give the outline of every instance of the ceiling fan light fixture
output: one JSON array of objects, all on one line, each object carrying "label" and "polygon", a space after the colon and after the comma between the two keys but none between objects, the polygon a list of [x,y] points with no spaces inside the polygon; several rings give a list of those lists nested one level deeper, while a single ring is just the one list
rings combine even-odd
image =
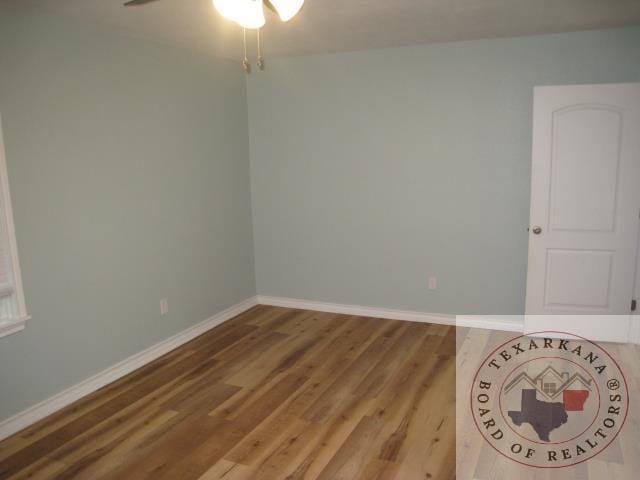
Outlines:
[{"label": "ceiling fan light fixture", "polygon": [[263,4],[263,0],[213,0],[213,4],[217,11],[224,17],[237,23],[241,26],[248,29],[257,29],[262,27],[265,23]]},{"label": "ceiling fan light fixture", "polygon": [[286,22],[295,16],[300,10],[304,4],[304,0],[270,0],[270,2],[277,11],[282,21]]}]

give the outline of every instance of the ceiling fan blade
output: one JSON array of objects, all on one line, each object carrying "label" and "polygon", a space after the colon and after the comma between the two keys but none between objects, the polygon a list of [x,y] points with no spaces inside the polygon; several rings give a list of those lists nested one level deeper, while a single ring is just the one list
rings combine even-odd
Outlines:
[{"label": "ceiling fan blade", "polygon": [[136,6],[143,5],[157,0],[130,0],[126,2],[125,1],[124,6]]},{"label": "ceiling fan blade", "polygon": [[276,9],[273,5],[269,0],[264,0],[264,5],[270,10],[277,15],[278,15],[278,13]]}]

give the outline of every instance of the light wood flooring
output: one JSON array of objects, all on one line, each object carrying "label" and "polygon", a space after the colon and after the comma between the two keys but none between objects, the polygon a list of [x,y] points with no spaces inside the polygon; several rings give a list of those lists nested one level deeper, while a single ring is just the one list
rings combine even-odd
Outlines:
[{"label": "light wood flooring", "polygon": [[297,479],[429,479],[446,480],[455,478],[456,443],[455,402],[455,366],[456,330],[452,327],[258,306],[0,443],[0,479],[176,479],[180,480]]}]

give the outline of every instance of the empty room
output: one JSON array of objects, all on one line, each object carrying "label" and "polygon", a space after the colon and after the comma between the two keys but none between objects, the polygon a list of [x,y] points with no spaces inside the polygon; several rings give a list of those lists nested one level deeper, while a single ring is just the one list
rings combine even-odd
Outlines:
[{"label": "empty room", "polygon": [[640,470],[640,217],[640,0],[0,0],[0,479],[166,480],[635,480]]}]

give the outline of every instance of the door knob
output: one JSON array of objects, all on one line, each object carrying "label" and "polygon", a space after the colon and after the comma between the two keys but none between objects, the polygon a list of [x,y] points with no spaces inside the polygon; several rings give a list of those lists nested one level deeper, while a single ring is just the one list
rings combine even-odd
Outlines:
[{"label": "door knob", "polygon": [[533,226],[532,229],[532,233],[536,235],[537,235],[541,234],[542,230],[543,229],[539,226]]}]

